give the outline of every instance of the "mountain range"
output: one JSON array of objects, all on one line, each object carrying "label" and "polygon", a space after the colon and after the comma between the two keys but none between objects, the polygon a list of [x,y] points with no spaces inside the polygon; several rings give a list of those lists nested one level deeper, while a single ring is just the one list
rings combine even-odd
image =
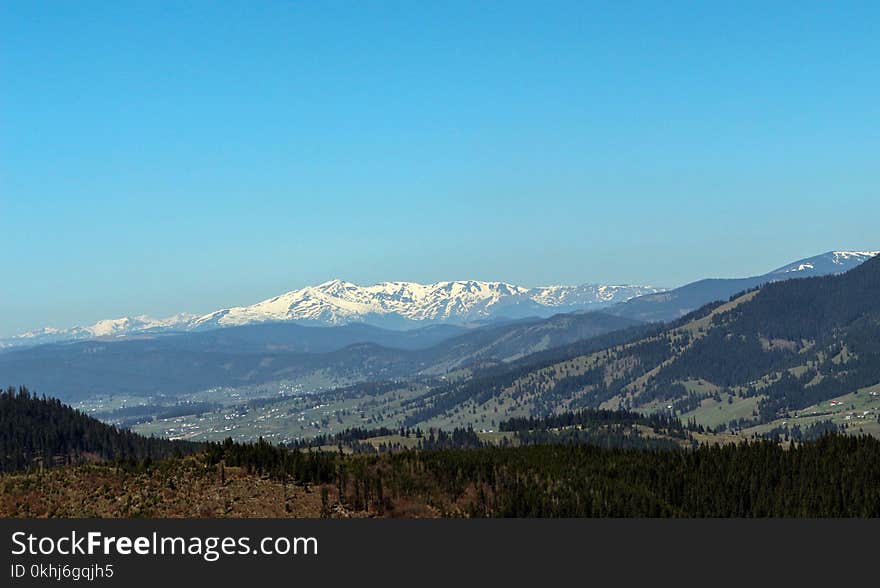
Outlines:
[{"label": "mountain range", "polygon": [[471,281],[448,281],[425,285],[412,282],[386,282],[370,286],[361,286],[340,280],[331,281],[288,292],[253,305],[227,308],[201,315],[183,313],[164,319],[156,319],[143,315],[98,321],[95,325],[67,329],[43,328],[0,341],[0,348],[67,341],[163,333],[175,331],[202,331],[220,328],[278,322],[290,322],[307,326],[337,326],[359,323],[394,329],[411,329],[433,324],[470,325],[488,321],[548,316],[559,313],[602,308],[645,294],[660,292],[664,289],[650,286],[585,284],[578,286],[552,286],[529,288],[502,282]]},{"label": "mountain range", "polygon": [[730,279],[705,279],[671,290],[651,286],[586,284],[578,286],[550,286],[531,288],[500,282],[474,281],[452,281],[423,284],[411,282],[385,282],[370,286],[361,286],[338,279],[285,293],[253,305],[226,308],[202,315],[182,313],[161,320],[143,315],[102,320],[92,325],[62,329],[47,327],[0,340],[0,349],[58,342],[177,332],[205,331],[220,328],[280,322],[311,326],[337,326],[361,323],[391,329],[411,329],[433,324],[462,325],[472,326],[494,321],[550,316],[555,314],[602,309],[617,316],[646,322],[673,320],[707,303],[768,282],[845,272],[879,253],[870,251],[834,251],[800,260],[759,276]]},{"label": "mountain range", "polygon": [[502,282],[468,281],[449,281],[425,285],[412,282],[387,282],[365,287],[340,280],[333,280],[316,286],[293,291],[251,306],[223,309],[195,319],[188,328],[212,328],[266,322],[295,321],[301,324],[338,325],[360,322],[387,327],[403,327],[440,322],[462,324],[496,318],[512,319],[552,314],[583,309],[597,309],[638,296],[663,290],[650,286],[585,284],[578,286],[552,286],[529,288]]}]

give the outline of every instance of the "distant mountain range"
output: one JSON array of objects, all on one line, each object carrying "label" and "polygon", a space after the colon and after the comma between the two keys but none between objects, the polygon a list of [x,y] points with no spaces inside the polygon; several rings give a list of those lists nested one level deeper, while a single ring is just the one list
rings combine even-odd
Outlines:
[{"label": "distant mountain range", "polygon": [[459,324],[496,318],[512,319],[553,314],[583,309],[598,309],[642,295],[664,291],[653,286],[588,284],[577,286],[553,286],[529,288],[502,282],[468,281],[450,281],[425,285],[412,282],[387,282],[365,287],[340,280],[334,280],[315,286],[293,291],[251,306],[223,309],[195,319],[187,328],[211,328],[269,322],[287,321],[324,326],[363,322],[385,327],[409,327],[437,322]]},{"label": "distant mountain range", "polygon": [[[473,326],[497,321],[548,317],[556,314],[600,310],[624,318],[645,322],[674,320],[711,301],[725,299],[739,292],[773,281],[841,273],[857,266],[879,253],[875,251],[834,251],[797,261],[760,276],[729,279],[705,279],[671,290],[651,286],[586,284],[578,286],[550,286],[530,288],[502,282],[473,281],[448,281],[425,285],[412,282],[385,282],[370,286],[361,286],[339,279],[289,292],[253,305],[222,309],[203,315],[182,313],[161,320],[143,315],[104,320],[91,325],[67,329],[43,328],[0,341],[0,349],[79,340],[112,339],[175,332],[195,332],[269,323],[292,323],[303,326],[323,327],[362,324],[397,330],[415,329],[430,325]],[[363,341],[386,345],[389,339],[383,334],[377,338],[368,336]]]},{"label": "distant mountain range", "polygon": [[172,331],[201,331],[220,328],[278,322],[290,322],[307,326],[337,326],[359,323],[394,329],[411,329],[433,324],[459,325],[504,319],[542,317],[579,310],[599,309],[643,295],[665,291],[652,286],[587,284],[578,286],[551,286],[531,288],[500,282],[472,281],[448,281],[425,285],[412,282],[386,282],[370,286],[361,286],[340,280],[333,280],[280,295],[253,305],[221,309],[202,316],[182,313],[165,319],[140,316],[103,320],[89,326],[66,329],[44,328],[0,341],[0,348],[78,340],[162,333]]}]

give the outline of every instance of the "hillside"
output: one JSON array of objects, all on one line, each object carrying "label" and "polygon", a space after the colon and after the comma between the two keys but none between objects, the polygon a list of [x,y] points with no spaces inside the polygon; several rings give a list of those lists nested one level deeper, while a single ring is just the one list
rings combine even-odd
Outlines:
[{"label": "hillside", "polygon": [[[652,335],[522,371],[505,373],[494,386],[473,386],[468,381],[436,389],[411,402],[421,405],[412,422],[448,417],[451,410],[475,418],[488,414],[539,414],[581,407],[618,407],[650,412],[666,411],[716,427],[746,428],[773,423],[790,428],[811,426],[824,419],[876,433],[880,385],[880,258],[875,258],[844,274],[772,283],[726,302],[709,305]],[[827,402],[843,398],[832,407]]]},{"label": "hillside", "polygon": [[128,431],[121,431],[75,410],[56,399],[39,398],[31,394],[24,388],[17,390],[11,389],[0,393],[0,472],[38,468],[43,469],[51,466],[100,460],[160,458],[189,453],[199,448],[195,444],[143,437]]}]

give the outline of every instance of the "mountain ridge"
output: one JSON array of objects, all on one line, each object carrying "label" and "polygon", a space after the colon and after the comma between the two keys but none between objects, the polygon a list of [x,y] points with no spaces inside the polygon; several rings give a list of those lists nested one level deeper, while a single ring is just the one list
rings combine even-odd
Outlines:
[{"label": "mountain ridge", "polygon": [[795,278],[804,278],[843,273],[878,255],[880,251],[847,251],[837,250],[793,262],[761,275],[742,278],[706,278],[660,293],[653,293],[634,298],[613,306],[605,311],[615,315],[647,322],[666,322],[675,320],[713,301],[726,299],[735,294],[769,283]]},{"label": "mountain ridge", "polygon": [[494,320],[544,317],[576,310],[599,309],[644,293],[664,291],[653,286],[586,284],[578,286],[546,286],[529,288],[508,283],[471,280],[421,284],[414,282],[384,282],[368,286],[361,286],[338,279],[284,293],[249,306],[229,307],[201,315],[182,313],[163,319],[156,319],[143,315],[98,321],[92,326],[67,329],[43,328],[0,341],[0,348],[78,340],[180,331],[193,331],[276,322],[293,322],[306,326],[341,326],[356,323],[403,330],[437,324],[464,325]]}]

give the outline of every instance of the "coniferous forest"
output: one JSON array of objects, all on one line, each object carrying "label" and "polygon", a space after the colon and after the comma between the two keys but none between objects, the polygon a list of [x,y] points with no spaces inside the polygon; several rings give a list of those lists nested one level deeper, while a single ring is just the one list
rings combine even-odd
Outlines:
[{"label": "coniferous forest", "polygon": [[[622,411],[585,411],[540,419],[515,419],[503,425],[512,434],[525,435],[518,444],[502,447],[483,444],[469,431],[437,437],[434,432],[410,431],[410,435],[433,440],[416,448],[366,454],[343,451],[341,435],[336,448],[277,446],[264,441],[197,444],[146,438],[108,426],[52,399],[39,398],[22,389],[0,394],[0,438],[4,471],[36,471],[38,476],[21,479],[19,473],[0,477],[4,505],[25,503],[20,492],[59,493],[40,472],[52,469],[63,483],[65,473],[82,468],[109,467],[102,475],[160,477],[181,464],[203,479],[216,480],[219,489],[226,485],[227,470],[240,472],[247,485],[273,481],[281,486],[285,502],[295,487],[314,497],[320,487],[321,517],[341,512],[370,516],[413,516],[413,504],[419,516],[524,517],[880,517],[880,439],[829,433],[816,440],[786,445],[766,440],[694,448],[684,444],[606,446],[625,427],[640,425],[670,438],[687,438],[688,429],[665,417],[643,417]],[[551,431],[596,431],[595,424],[611,432],[599,444],[590,434],[551,436]],[[180,488],[170,479],[151,500],[155,504]],[[361,442],[371,431],[347,432],[349,442]],[[75,464],[104,460],[109,466]]]},{"label": "coniferous forest", "polygon": [[156,438],[147,438],[103,423],[63,404],[56,399],[35,396],[23,387],[17,390],[12,388],[0,392],[0,472],[42,468],[100,460],[138,460],[167,458],[191,453],[200,447],[195,444]]},{"label": "coniferous forest", "polygon": [[869,436],[851,437],[834,434],[788,448],[769,441],[745,442],[735,445],[663,450],[612,449],[579,443],[398,452],[379,456],[345,456],[339,453],[280,449],[264,442],[253,444],[222,443],[209,445],[205,452],[210,463],[244,467],[255,474],[292,480],[304,484],[331,484],[337,491],[338,500],[350,508],[382,514],[392,513],[397,500],[421,500],[442,515],[524,517],[880,517],[880,441]]}]

